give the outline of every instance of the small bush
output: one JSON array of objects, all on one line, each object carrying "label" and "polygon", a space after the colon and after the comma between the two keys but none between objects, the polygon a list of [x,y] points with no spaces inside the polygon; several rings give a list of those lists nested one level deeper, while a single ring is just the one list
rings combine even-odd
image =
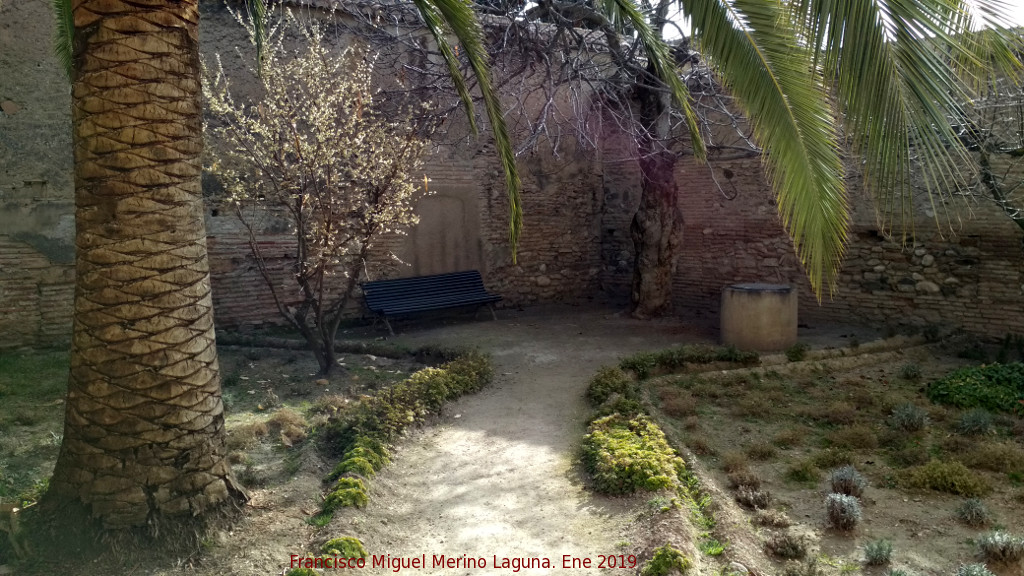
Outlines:
[{"label": "small bush", "polygon": [[987,563],[1007,564],[1017,562],[1024,558],[1024,538],[1014,536],[1002,531],[995,531],[982,535],[977,541],[978,557]]},{"label": "small bush", "polygon": [[988,509],[980,499],[976,498],[967,498],[958,508],[956,514],[958,519],[967,526],[976,527],[981,527],[991,523],[991,515]]},{"label": "small bush", "polygon": [[996,576],[983,564],[963,564],[958,568],[956,570],[956,576]]},{"label": "small bush", "polygon": [[730,488],[736,489],[741,487],[745,487],[753,489],[759,489],[761,485],[761,478],[754,472],[747,468],[742,468],[728,474],[727,478]]},{"label": "small bush", "polygon": [[985,480],[967,468],[961,463],[956,461],[946,462],[931,460],[926,464],[899,471],[897,475],[897,482],[905,488],[934,490],[962,496],[975,497],[983,495],[991,489]]},{"label": "small bush", "polygon": [[920,366],[915,363],[908,363],[901,366],[898,375],[902,379],[914,381],[919,380],[922,376],[922,371]]},{"label": "small bush", "polygon": [[786,358],[791,362],[798,362],[804,360],[809,348],[806,344],[798,342],[785,350]]},{"label": "small bush", "polygon": [[867,542],[864,547],[865,557],[865,564],[869,566],[878,566],[888,564],[891,560],[893,546],[891,541],[885,539],[881,539]]},{"label": "small bush", "polygon": [[806,434],[806,430],[802,428],[787,428],[775,434],[772,439],[772,443],[781,448],[786,449],[792,448],[801,444]]},{"label": "small bush", "polygon": [[826,513],[829,524],[834,528],[840,530],[851,530],[856,527],[861,519],[861,509],[859,501],[856,497],[840,494],[833,493],[828,495],[826,499]]},{"label": "small bush", "polygon": [[824,410],[818,414],[819,419],[834,425],[846,425],[851,423],[855,420],[857,411],[856,407],[851,403],[844,401],[831,402]]},{"label": "small bush", "polygon": [[337,465],[332,472],[332,476],[340,476],[344,474],[354,474],[362,476],[366,478],[370,478],[374,477],[376,471],[372,464],[365,458],[354,456],[344,460]]},{"label": "small bush", "polygon": [[772,527],[783,528],[789,527],[792,523],[789,517],[783,511],[772,509],[758,510],[754,518],[754,522],[759,525]]},{"label": "small bush", "polygon": [[870,427],[865,425],[856,425],[852,426],[847,426],[834,431],[828,435],[828,439],[834,447],[841,449],[858,450],[870,450],[878,447],[879,443],[878,437]]},{"label": "small bush", "polygon": [[351,507],[360,508],[365,507],[368,503],[365,484],[359,478],[340,478],[335,485],[331,492],[326,496],[322,505],[322,512],[329,513],[343,507]]},{"label": "small bush", "polygon": [[584,437],[583,450],[583,460],[587,470],[592,476],[597,491],[609,494],[629,494],[641,489],[652,491],[668,488],[674,485],[674,479],[684,467],[681,459],[677,457],[659,427],[644,415],[629,420],[617,414],[593,421],[590,427],[590,433]]},{"label": "small bush", "polygon": [[735,451],[731,451],[723,454],[721,465],[723,471],[730,473],[741,471],[749,468],[749,463],[747,457],[741,452]]},{"label": "small bush", "polygon": [[359,539],[352,537],[341,537],[332,539],[326,542],[321,548],[321,553],[344,558],[368,558],[368,553]]},{"label": "small bush", "polygon": [[963,413],[960,418],[957,427],[957,431],[962,434],[970,436],[981,435],[986,435],[992,432],[993,420],[992,413],[987,410],[976,408]]},{"label": "small bush", "polygon": [[771,497],[770,492],[749,486],[739,486],[736,492],[735,498],[738,503],[748,508],[756,510],[769,508]]},{"label": "small bush", "polygon": [[892,427],[906,432],[915,432],[920,431],[927,427],[929,421],[927,411],[913,403],[907,402],[894,407],[890,416],[889,422]]},{"label": "small bush", "polygon": [[964,463],[970,467],[1009,474],[1019,474],[1024,473],[1024,451],[1014,444],[990,442],[985,442],[975,447],[962,455]]},{"label": "small bush", "polygon": [[306,568],[293,568],[287,572],[284,576],[320,576],[317,572],[312,569]]},{"label": "small bush", "polygon": [[962,565],[957,569],[956,576],[995,576],[984,564],[967,564],[966,565]]},{"label": "small bush", "polygon": [[658,392],[661,402],[661,410],[667,415],[674,418],[682,418],[696,414],[698,404],[696,399],[690,392],[681,390],[674,387],[663,387]]},{"label": "small bush", "polygon": [[684,575],[689,569],[691,565],[690,560],[680,551],[668,544],[655,549],[652,557],[644,566],[640,572],[640,576],[666,576],[675,570]]},{"label": "small bush", "polygon": [[852,466],[848,465],[832,471],[829,476],[829,482],[832,492],[860,498],[868,484],[867,480]]},{"label": "small bush", "polygon": [[269,431],[267,426],[263,421],[258,421],[240,425],[228,431],[227,441],[226,443],[229,450],[243,450],[254,447],[260,440],[268,435]]},{"label": "small bush", "polygon": [[934,402],[962,408],[982,408],[995,412],[1024,412],[1024,364],[1018,362],[1009,364],[991,364],[982,366],[961,368],[944,378],[931,383],[926,390],[928,398]]},{"label": "small bush", "polygon": [[853,456],[848,450],[833,448],[828,448],[815,453],[812,457],[813,463],[819,468],[832,468],[844,465],[851,465],[854,460]]},{"label": "small bush", "polygon": [[768,553],[784,559],[800,559],[806,557],[808,545],[805,538],[786,531],[769,534],[765,541],[765,548]]},{"label": "small bush", "polygon": [[609,399],[613,394],[628,398],[635,398],[637,394],[635,382],[627,374],[617,367],[602,367],[591,380],[587,390],[587,398],[593,406],[599,406]]},{"label": "small bush", "polygon": [[764,442],[758,442],[747,447],[746,454],[752,459],[760,461],[769,460],[775,457],[777,453],[776,448],[771,444]]},{"label": "small bush", "polygon": [[812,460],[806,459],[795,462],[786,469],[785,474],[786,479],[796,482],[805,482],[803,483],[817,482],[820,477],[820,470],[814,464]]}]

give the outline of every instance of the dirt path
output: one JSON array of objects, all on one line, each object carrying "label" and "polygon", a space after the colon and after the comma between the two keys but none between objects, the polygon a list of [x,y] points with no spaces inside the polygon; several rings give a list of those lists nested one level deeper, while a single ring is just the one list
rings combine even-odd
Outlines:
[{"label": "dirt path", "polygon": [[[371,482],[371,503],[356,519],[351,531],[361,537],[370,553],[406,557],[426,556],[428,568],[434,556],[484,558],[487,568],[421,570],[413,572],[445,574],[489,574],[513,572],[494,567],[494,559],[530,557],[550,559],[556,569],[523,569],[520,573],[613,574],[627,572],[596,568],[600,555],[622,554],[624,542],[629,542],[630,501],[594,497],[583,489],[573,466],[574,455],[588,411],[582,397],[588,380],[598,367],[631,352],[702,339],[695,332],[680,328],[677,323],[640,323],[609,313],[559,310],[512,314],[496,322],[466,322],[434,330],[424,330],[400,337],[399,342],[412,345],[431,343],[473,345],[493,354],[497,378],[490,387],[447,408],[441,421],[399,444],[393,463]],[[593,569],[561,570],[562,556],[592,559]]]}]

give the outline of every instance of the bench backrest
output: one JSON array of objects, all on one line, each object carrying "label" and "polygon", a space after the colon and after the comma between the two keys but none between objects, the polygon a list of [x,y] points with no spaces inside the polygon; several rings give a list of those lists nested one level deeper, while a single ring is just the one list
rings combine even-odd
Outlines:
[{"label": "bench backrest", "polygon": [[367,306],[370,310],[379,310],[388,305],[392,305],[397,302],[427,300],[438,295],[457,299],[460,295],[468,297],[489,295],[484,287],[480,272],[475,270],[433,275],[366,282],[361,284]]}]

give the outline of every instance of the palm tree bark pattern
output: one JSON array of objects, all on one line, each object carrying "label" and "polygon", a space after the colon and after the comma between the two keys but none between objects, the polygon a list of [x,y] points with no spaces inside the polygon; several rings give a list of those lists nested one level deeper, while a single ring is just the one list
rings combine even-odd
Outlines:
[{"label": "palm tree bark pattern", "polygon": [[198,43],[198,0],[159,1],[75,0],[72,84],[76,196],[77,268],[71,371],[65,418],[65,435],[47,500],[59,503],[80,502],[109,529],[151,524],[162,516],[197,515],[243,495],[225,458],[223,408],[215,343],[200,180],[202,139]]}]

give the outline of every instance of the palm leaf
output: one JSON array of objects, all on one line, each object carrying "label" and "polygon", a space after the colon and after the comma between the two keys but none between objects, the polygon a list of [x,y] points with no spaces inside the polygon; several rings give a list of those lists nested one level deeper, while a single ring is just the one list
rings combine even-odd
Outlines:
[{"label": "palm leaf", "polygon": [[73,72],[73,53],[72,49],[74,30],[73,16],[71,0],[52,0],[53,5],[56,15],[57,26],[54,49],[59,63],[70,80]]},{"label": "palm leaf", "polygon": [[446,27],[457,37],[475,75],[493,133],[505,176],[510,213],[509,239],[514,264],[516,260],[516,253],[523,224],[523,218],[520,194],[521,184],[516,164],[516,160],[498,96],[491,82],[488,54],[484,45],[482,30],[471,5],[464,0],[414,0],[444,59],[470,122],[471,127],[476,131],[476,124],[471,95],[459,68],[459,61],[446,36]]},{"label": "palm leaf", "polygon": [[765,151],[764,160],[768,177],[775,192],[782,222],[793,241],[798,256],[819,300],[826,285],[830,292],[834,289],[848,229],[848,206],[837,132],[827,92],[820,77],[812,69],[813,53],[799,41],[781,3],[758,0],[696,0],[684,4],[684,11],[691,21],[694,38],[751,119],[755,136]]}]

